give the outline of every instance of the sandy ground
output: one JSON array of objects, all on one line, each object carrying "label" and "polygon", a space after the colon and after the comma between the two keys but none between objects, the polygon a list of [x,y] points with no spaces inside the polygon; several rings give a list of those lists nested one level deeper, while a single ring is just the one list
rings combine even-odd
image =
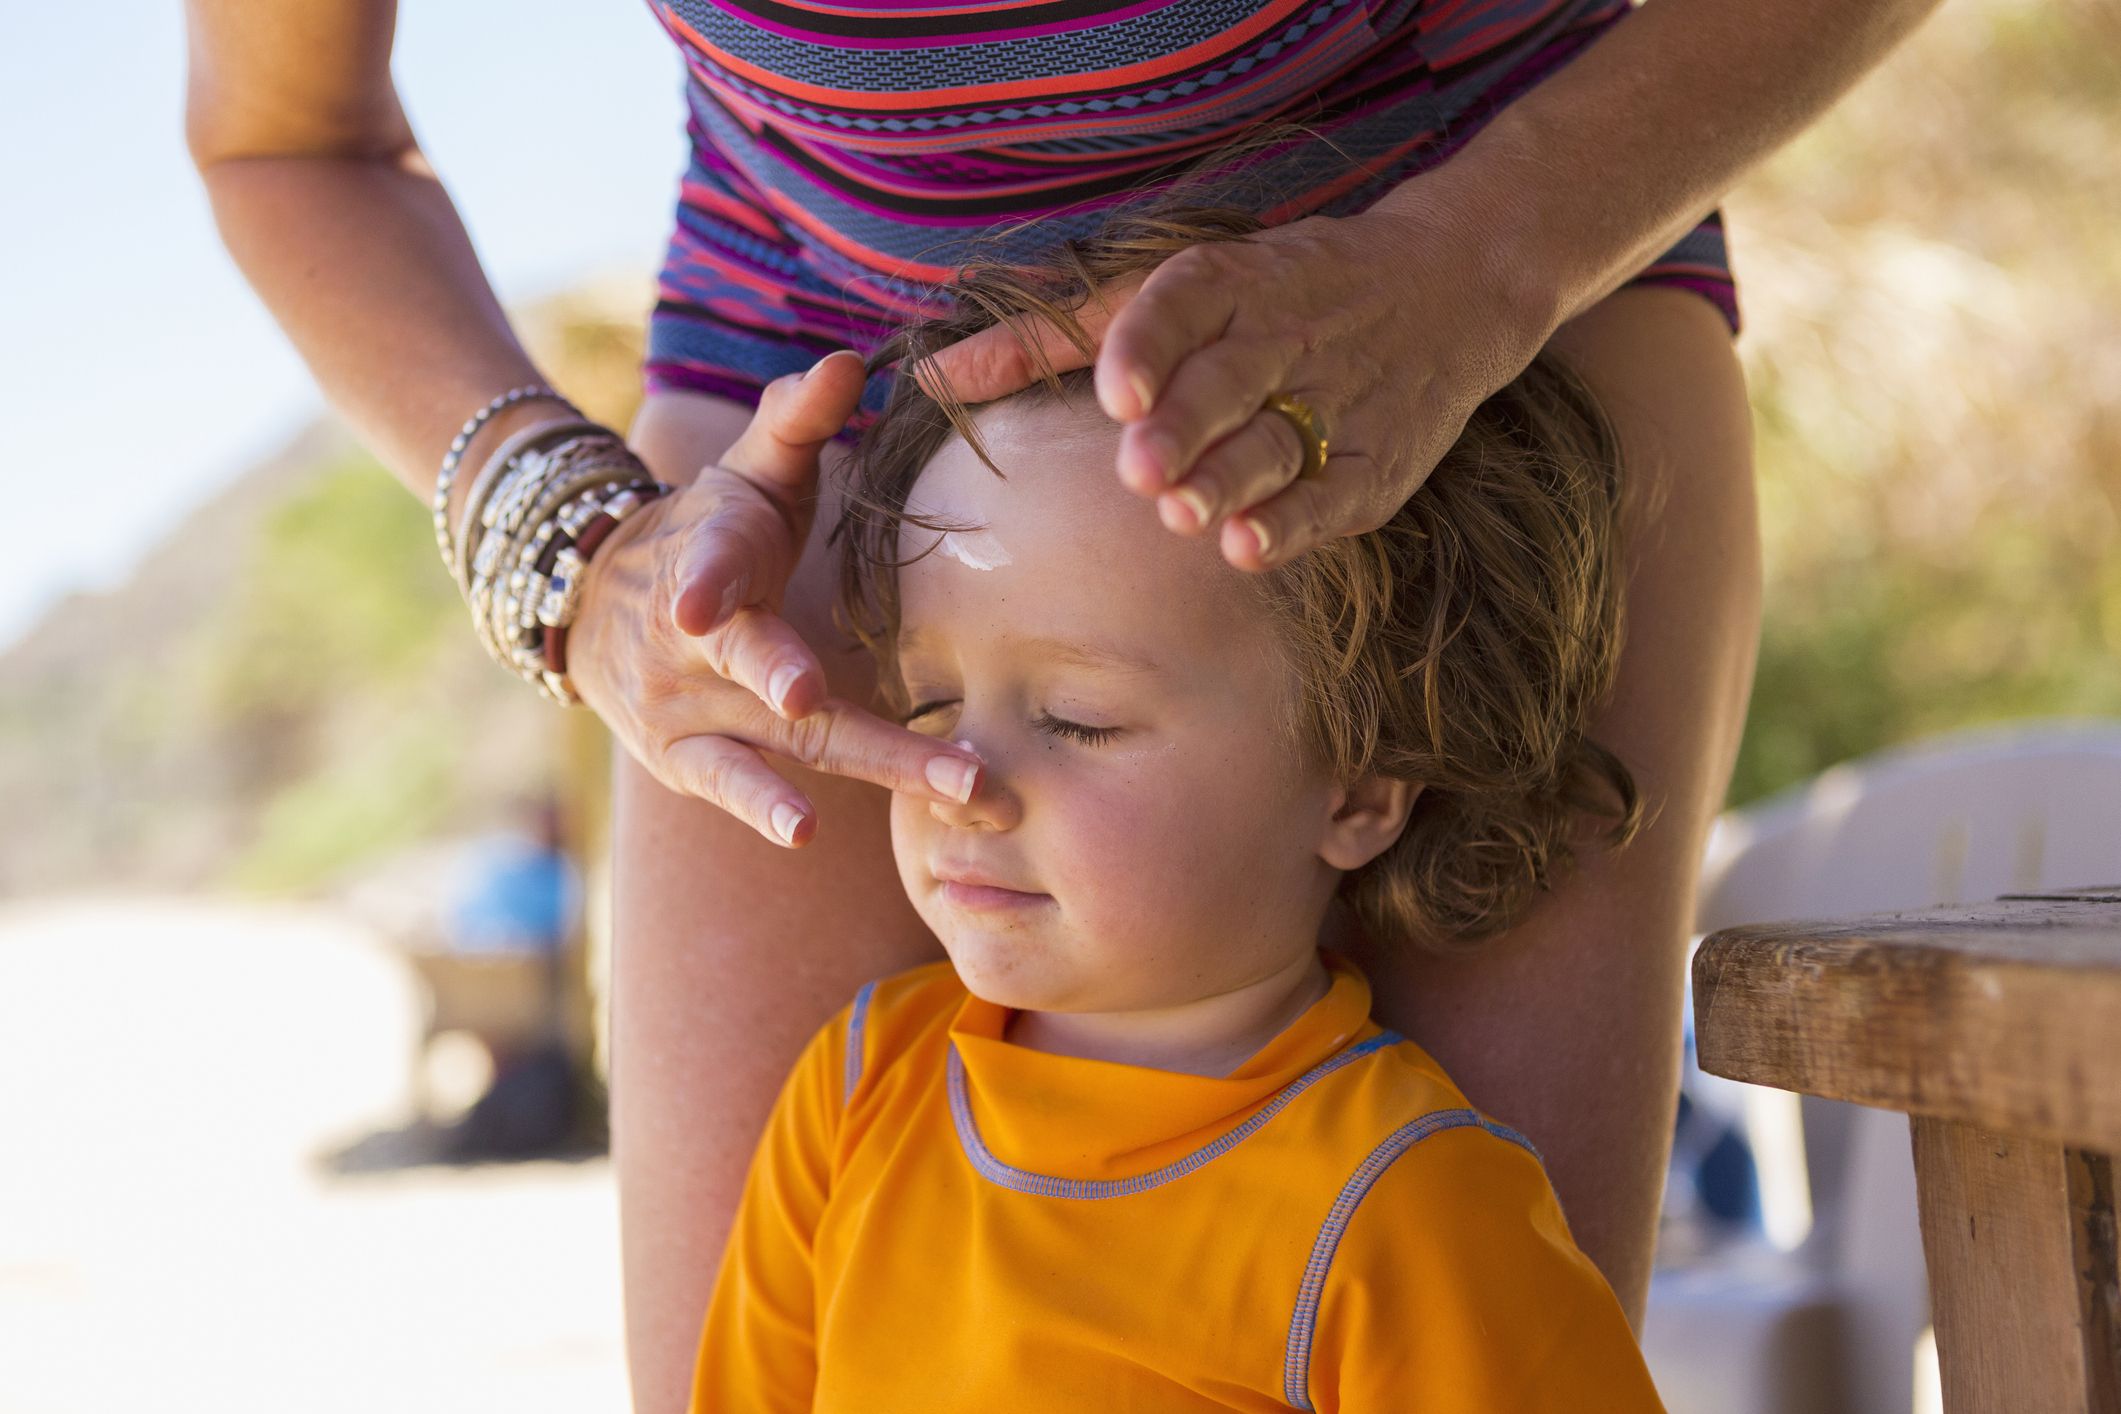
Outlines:
[{"label": "sandy ground", "polygon": [[450,1412],[621,1414],[626,1410],[615,1201],[608,1162],[538,1163],[333,1177],[311,1155],[410,1117],[404,1105],[417,1002],[409,974],[361,928],[319,911],[198,902],[56,901],[0,907],[0,1414],[109,1414],[131,1410]]}]

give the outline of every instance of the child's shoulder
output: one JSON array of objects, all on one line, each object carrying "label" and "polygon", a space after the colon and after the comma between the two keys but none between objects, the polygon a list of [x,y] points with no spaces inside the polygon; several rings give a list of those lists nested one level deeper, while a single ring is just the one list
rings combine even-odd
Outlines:
[{"label": "child's shoulder", "polygon": [[1477,1108],[1433,1056],[1417,1043],[1390,1031],[1378,1030],[1341,1054],[1360,1061],[1335,1067],[1339,1072],[1326,1077],[1312,1123],[1317,1131],[1306,1142],[1341,1159],[1354,1158],[1351,1176],[1395,1166],[1398,1159],[1417,1148],[1452,1151],[1449,1163],[1420,1165],[1478,1188],[1495,1166],[1531,1172],[1543,1176],[1543,1161],[1528,1137]]},{"label": "child's shoulder", "polygon": [[866,1081],[874,1078],[905,1057],[946,1043],[949,1025],[969,994],[948,961],[937,961],[873,980],[860,988],[832,1025],[844,1037],[840,1050],[844,1060],[843,1093],[850,1103]]},{"label": "child's shoulder", "polygon": [[[1385,1032],[1365,1066],[1348,1066],[1333,1099],[1336,1172],[1311,1196],[1319,1217],[1289,1330],[1284,1364],[1291,1404],[1324,1411],[1387,1408],[1418,1382],[1436,1411],[1491,1410],[1652,1413],[1661,1409],[1624,1314],[1603,1276],[1575,1242],[1537,1149],[1525,1135],[1474,1106],[1425,1049]],[[1405,1303],[1378,1293],[1422,1293],[1422,1320],[1410,1323]]]}]

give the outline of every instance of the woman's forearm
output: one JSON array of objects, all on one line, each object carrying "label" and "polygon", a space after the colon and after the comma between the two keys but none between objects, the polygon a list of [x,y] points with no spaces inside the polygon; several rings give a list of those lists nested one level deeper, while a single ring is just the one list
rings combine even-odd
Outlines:
[{"label": "woman's forearm", "polygon": [[[422,499],[431,494],[440,457],[469,413],[503,390],[536,380],[539,375],[510,328],[445,189],[412,149],[399,156],[276,155],[233,157],[201,164],[200,171],[223,239],[237,265],[301,355],[327,398],[397,478]],[[484,427],[470,455],[505,438],[514,427],[556,415],[554,405],[531,402],[510,407]]]},{"label": "woman's forearm", "polygon": [[[1490,256],[1503,278],[1515,280],[1551,329],[1583,312],[1634,276],[1706,215],[1749,168],[1797,135],[1872,68],[1934,8],[1938,0],[1778,0],[1774,3],[1734,3],[1730,0],[1651,0],[1510,106],[1434,174],[1454,182],[1491,224]],[[1374,209],[1418,211],[1438,198],[1418,177],[1381,198]]]}]

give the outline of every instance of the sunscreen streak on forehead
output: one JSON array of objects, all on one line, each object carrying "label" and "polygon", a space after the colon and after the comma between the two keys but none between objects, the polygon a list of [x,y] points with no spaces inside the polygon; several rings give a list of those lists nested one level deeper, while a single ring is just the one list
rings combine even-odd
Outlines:
[{"label": "sunscreen streak on forehead", "polygon": [[977,530],[944,532],[938,547],[938,553],[946,555],[973,570],[989,571],[1014,561],[995,535],[987,529]]}]

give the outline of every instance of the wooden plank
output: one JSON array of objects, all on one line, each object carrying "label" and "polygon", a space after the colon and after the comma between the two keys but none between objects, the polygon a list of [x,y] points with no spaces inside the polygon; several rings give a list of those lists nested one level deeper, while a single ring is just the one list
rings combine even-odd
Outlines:
[{"label": "wooden plank", "polygon": [[1947,1414],[2121,1414],[2121,1352],[2114,1347],[2114,1240],[2110,1158],[1935,1118],[1912,1121],[1923,1241],[1930,1277],[1944,1403]]},{"label": "wooden plank", "polygon": [[1998,896],[2000,901],[2021,900],[2052,900],[2121,903],[2121,884],[2069,889],[2056,889],[2037,892],[2007,893]]},{"label": "wooden plank", "polygon": [[2113,1155],[2074,1149],[2066,1153],[2079,1300],[2085,1312],[2089,1407],[2101,1411],[2121,1410],[2121,1242],[2117,1242]]},{"label": "wooden plank", "polygon": [[2121,1146],[2121,956],[2121,905],[2095,896],[2015,900],[1828,920],[1751,925],[1711,934],[1696,955],[1693,973],[1699,1061],[1704,1069],[1729,1078],[2021,1133],[2106,1152]]}]

